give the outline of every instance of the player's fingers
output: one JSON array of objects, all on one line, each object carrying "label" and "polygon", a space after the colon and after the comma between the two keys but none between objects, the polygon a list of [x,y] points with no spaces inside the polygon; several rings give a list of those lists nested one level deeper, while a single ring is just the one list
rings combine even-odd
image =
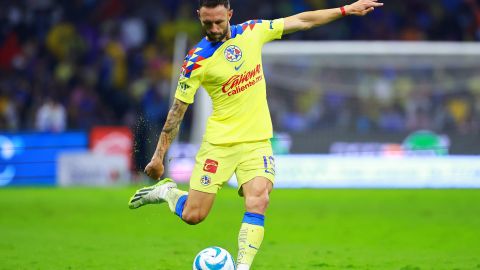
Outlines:
[{"label": "player's fingers", "polygon": [[366,10],[366,14],[372,12],[374,9],[374,7],[371,7]]},{"label": "player's fingers", "polygon": [[155,179],[154,174],[153,172],[149,170],[149,171],[146,172],[147,176],[153,179]]},{"label": "player's fingers", "polygon": [[145,171],[144,171],[147,175],[148,176],[153,179],[157,179],[156,174],[155,176],[155,172],[151,167],[147,166],[145,169]]},{"label": "player's fingers", "polygon": [[152,170],[150,171],[148,171],[147,174],[150,178],[154,179],[158,179],[159,178],[157,174],[158,173],[156,173]]},{"label": "player's fingers", "polygon": [[369,0],[368,3],[369,5],[374,6],[382,6],[383,4],[382,2],[378,2],[378,0]]},{"label": "player's fingers", "polygon": [[160,180],[160,179],[163,174],[163,170],[159,170],[161,171],[157,171],[155,175],[155,178],[153,179],[159,180]]}]

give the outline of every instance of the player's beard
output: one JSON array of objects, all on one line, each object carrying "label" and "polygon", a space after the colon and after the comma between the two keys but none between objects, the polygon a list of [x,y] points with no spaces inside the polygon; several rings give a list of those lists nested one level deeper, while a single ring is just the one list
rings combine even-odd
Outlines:
[{"label": "player's beard", "polygon": [[227,27],[224,31],[224,32],[220,34],[216,34],[210,33],[205,30],[204,29],[204,33],[207,37],[209,41],[214,42],[219,42],[225,39],[226,38],[228,33],[229,27]]}]

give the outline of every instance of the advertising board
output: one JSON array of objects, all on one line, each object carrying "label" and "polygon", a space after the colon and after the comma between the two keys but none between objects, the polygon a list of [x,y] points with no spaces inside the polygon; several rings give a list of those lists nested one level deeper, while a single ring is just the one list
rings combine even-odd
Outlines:
[{"label": "advertising board", "polygon": [[0,134],[0,186],[12,185],[16,186],[35,185],[56,185],[56,164],[58,155],[63,152],[68,151],[85,151],[87,148],[87,135],[83,132],[68,132],[66,133],[4,133]]}]

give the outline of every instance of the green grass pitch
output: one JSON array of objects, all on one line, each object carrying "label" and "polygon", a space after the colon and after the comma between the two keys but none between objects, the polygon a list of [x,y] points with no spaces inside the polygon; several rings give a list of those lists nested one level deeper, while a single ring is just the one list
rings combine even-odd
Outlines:
[{"label": "green grass pitch", "polygon": [[[363,269],[378,270],[444,270],[466,269],[480,270],[480,190],[337,190],[333,189],[307,190],[279,190],[272,192],[270,207],[266,217],[266,232],[265,239],[253,266],[253,270],[317,269],[322,270],[344,269],[351,270]],[[0,269],[11,270],[30,269],[92,269],[119,270],[124,269],[175,270],[192,269],[192,261],[196,253],[206,247],[214,245],[222,246],[236,256],[237,234],[243,214],[243,202],[234,189],[226,188],[220,191],[209,217],[200,225],[192,226],[184,224],[163,205],[148,206],[135,210],[128,210],[127,200],[137,187],[104,189],[86,188],[8,188],[0,189]]]}]

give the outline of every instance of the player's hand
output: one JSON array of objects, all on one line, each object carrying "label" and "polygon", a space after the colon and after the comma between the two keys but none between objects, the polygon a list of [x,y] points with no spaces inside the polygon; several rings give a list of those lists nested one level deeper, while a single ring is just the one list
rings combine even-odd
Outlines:
[{"label": "player's hand", "polygon": [[147,175],[153,179],[158,180],[160,179],[164,172],[164,169],[163,160],[162,160],[158,158],[152,158],[152,159],[146,167],[144,171]]},{"label": "player's hand", "polygon": [[383,6],[383,3],[378,2],[378,0],[360,0],[358,1],[344,7],[347,14],[348,15],[352,15],[363,16],[369,13],[375,9],[375,7],[379,7]]}]

